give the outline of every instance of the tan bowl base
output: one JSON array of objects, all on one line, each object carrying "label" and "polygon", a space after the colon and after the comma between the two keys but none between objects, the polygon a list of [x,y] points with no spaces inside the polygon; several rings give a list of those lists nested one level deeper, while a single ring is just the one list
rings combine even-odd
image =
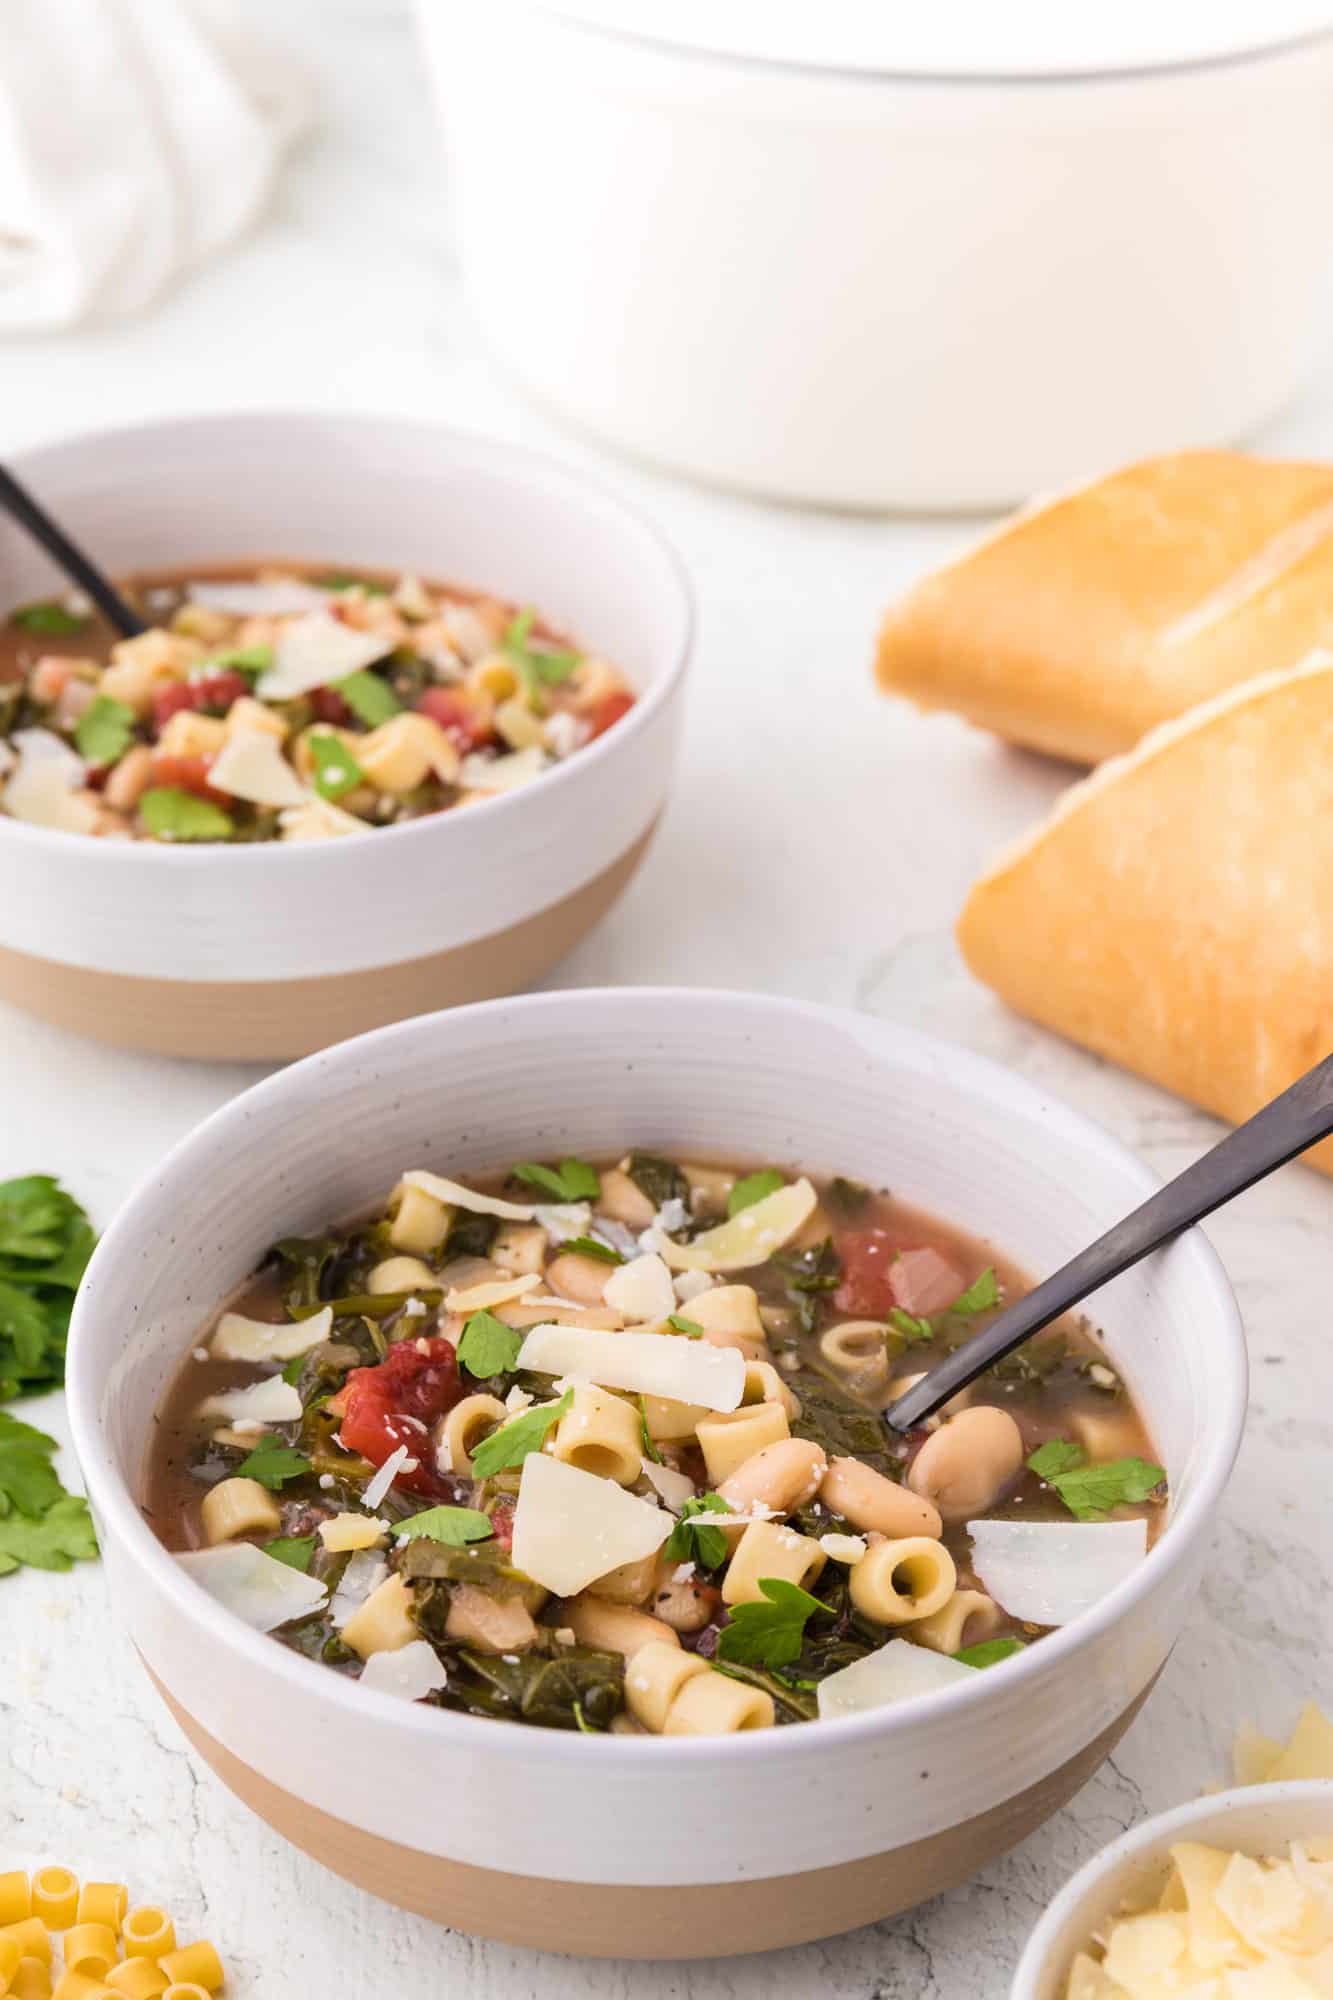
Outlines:
[{"label": "tan bowl base", "polygon": [[191,1717],[151,1676],[185,1735],[228,1788],[285,1838],[340,1876],[384,1900],[469,1934],[518,1945],[590,1957],[637,1959],[697,1959],[756,1952],[824,1938],[904,1911],[962,1881],[1025,1838],[1087,1782],[1133,1720],[1149,1689],[1075,1757],[1022,1794],[962,1825],[904,1848],[856,1862],[762,1881],[673,1887],[602,1885],[541,1880],[435,1857],[366,1833],[301,1801],[238,1760]]},{"label": "tan bowl base", "polygon": [[281,981],[204,982],[155,979],[82,969],[0,947],[0,999],[58,1026],[104,1042],[157,1054],[210,1060],[263,1061],[298,1057],[360,1033],[413,1015],[520,991],[550,969],[609,911],[640,865],[655,830],[656,821],[634,845],[585,886],[531,918],[459,948],[369,971]]}]

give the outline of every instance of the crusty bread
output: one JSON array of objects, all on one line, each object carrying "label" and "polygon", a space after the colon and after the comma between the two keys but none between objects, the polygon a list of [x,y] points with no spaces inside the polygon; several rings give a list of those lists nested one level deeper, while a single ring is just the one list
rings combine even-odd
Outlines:
[{"label": "crusty bread", "polygon": [[[1333,1048],[1333,656],[1323,655],[1233,689],[1149,734],[1133,753],[1112,761],[1068,792],[1046,823],[1009,850],[973,888],[959,922],[959,940],[971,969],[1014,1008],[1229,1120],[1245,1119]],[[1310,1162],[1333,1173],[1333,1140],[1311,1153]]]},{"label": "crusty bread", "polygon": [[1261,671],[1291,666],[1333,638],[1333,466],[1265,460],[1227,452],[1190,452],[1148,461],[1025,512],[952,565],[926,578],[886,615],[879,638],[877,673],[883,687],[929,709],[950,709],[1015,742],[1083,763],[1130,749],[1147,730]]}]

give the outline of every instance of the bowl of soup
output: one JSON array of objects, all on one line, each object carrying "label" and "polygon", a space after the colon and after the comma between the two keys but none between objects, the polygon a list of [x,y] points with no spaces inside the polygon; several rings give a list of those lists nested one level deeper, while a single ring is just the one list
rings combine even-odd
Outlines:
[{"label": "bowl of soup", "polygon": [[283,1834],[375,1893],[473,1932],[583,1953],[671,1958],[748,1951],[826,1935],[923,1901],[1020,1839],[1078,1789],[1129,1724],[1167,1657],[1199,1580],[1242,1424],[1246,1359],[1234,1300],[1211,1250],[1196,1233],[1104,1289],[1090,1317],[1052,1328],[914,1433],[891,1436],[880,1413],[904,1384],[1151,1191],[1152,1175],[1104,1134],[1003,1069],[883,1023],[787,1001],[685,990],[566,993],[490,1003],[400,1024],[314,1056],[242,1095],[176,1149],[108,1230],[79,1296],[71,1340],[70,1405],[116,1606],[178,1721],[228,1784]]},{"label": "bowl of soup", "polygon": [[18,472],[123,587],[145,630],[119,639],[12,523],[0,523],[0,850],[10,888],[0,929],[0,996],[83,1033],[168,1054],[252,1059],[292,1056],[414,1012],[516,990],[542,975],[614,904],[642,860],[669,790],[693,620],[688,587],[673,553],[635,513],[570,471],[509,446],[402,419],[274,413],[161,421],[28,452]]}]

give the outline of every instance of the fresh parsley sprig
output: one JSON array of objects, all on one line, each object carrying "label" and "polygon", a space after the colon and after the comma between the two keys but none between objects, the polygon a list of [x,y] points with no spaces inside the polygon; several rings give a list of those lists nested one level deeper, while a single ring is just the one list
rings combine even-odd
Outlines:
[{"label": "fresh parsley sprig", "polygon": [[399,1541],[425,1537],[450,1547],[460,1547],[489,1538],[495,1533],[490,1518],[481,1510],[462,1506],[440,1505],[404,1519],[396,1524],[392,1532]]},{"label": "fresh parsley sprig", "polygon": [[613,1265],[620,1265],[625,1261],[621,1254],[611,1245],[591,1236],[581,1235],[565,1240],[560,1246],[561,1253],[582,1256]]},{"label": "fresh parsley sprig", "polygon": [[1134,1455],[1102,1463],[1090,1462],[1084,1447],[1067,1439],[1049,1440],[1029,1456],[1026,1465],[1056,1493],[1076,1519],[1087,1521],[1103,1520],[1116,1505],[1141,1503],[1151,1498],[1166,1476],[1163,1468]]},{"label": "fresh parsley sprig", "polygon": [[818,1612],[829,1613],[830,1608],[794,1582],[778,1578],[759,1578],[759,1586],[765,1601],[734,1604],[729,1621],[719,1632],[715,1656],[720,1660],[777,1668],[794,1662],[801,1653],[807,1621]]},{"label": "fresh parsley sprig", "polygon": [[267,1436],[261,1440],[236,1469],[236,1476],[250,1478],[271,1491],[278,1491],[288,1482],[304,1476],[313,1470],[312,1461],[276,1436]]},{"label": "fresh parsley sprig", "polygon": [[573,1203],[583,1200],[595,1201],[601,1194],[601,1178],[590,1164],[576,1157],[567,1157],[555,1168],[531,1162],[517,1163],[511,1170],[515,1178],[549,1193],[560,1203]]},{"label": "fresh parsley sprig", "polygon": [[485,1479],[502,1470],[521,1465],[529,1454],[541,1448],[550,1429],[572,1407],[573,1391],[568,1389],[557,1402],[538,1406],[524,1412],[483,1440],[469,1451],[475,1478]]},{"label": "fresh parsley sprig", "polygon": [[785,1184],[784,1175],[773,1169],[763,1169],[746,1176],[735,1183],[728,1198],[728,1216],[732,1217],[782,1188]]},{"label": "fresh parsley sprig", "polygon": [[0,1182],[0,1401],[58,1386],[63,1381],[65,1347],[73,1296],[96,1242],[95,1234],[84,1210],[52,1175],[35,1174]]},{"label": "fresh parsley sprig", "polygon": [[707,1568],[717,1568],[726,1560],[728,1551],[727,1538],[720,1528],[708,1525],[698,1517],[731,1513],[730,1505],[714,1491],[685,1501],[663,1551],[665,1558],[678,1561],[694,1559]]},{"label": "fresh parsley sprig", "polygon": [[75,1560],[93,1559],[99,1553],[87,1501],[65,1490],[51,1461],[58,1444],[54,1438],[0,1410],[0,1577],[12,1573],[23,1565],[54,1571],[67,1571]]},{"label": "fresh parsley sprig", "polygon": [[466,1322],[456,1350],[458,1362],[475,1378],[483,1380],[514,1370],[523,1341],[523,1334],[507,1325],[485,1309],[472,1313]]}]

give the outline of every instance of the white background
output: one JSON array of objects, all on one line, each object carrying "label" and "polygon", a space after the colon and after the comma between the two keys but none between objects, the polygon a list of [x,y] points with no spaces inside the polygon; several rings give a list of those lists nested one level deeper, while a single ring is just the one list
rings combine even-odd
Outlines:
[{"label": "white background", "polygon": [[[1282,1732],[1309,1695],[1333,1702],[1329,1503],[1333,1187],[1291,1168],[1213,1225],[1249,1325],[1255,1380],[1248,1438],[1218,1531],[1217,1562],[1186,1636],[1125,1744],[1070,1810],[969,1886],[894,1922],[805,1950],[731,1963],[646,1967],[550,1960],[468,1940],[374,1903],[269,1836],[187,1750],[113,1623],[98,1568],[0,1581],[0,1868],[39,1855],[130,1884],[214,1935],[235,1969],[238,1997],[301,1991],[481,2000],[618,2000],[798,2000],[986,2000],[1004,1993],[1022,1935],[1070,1871],[1133,1820],[1225,1778],[1230,1739],[1242,1718]],[[984,856],[1040,813],[1068,775],[944,720],[924,722],[873,693],[867,671],[877,612],[903,582],[961,545],[977,524],[867,520],[778,509],[687,489],[638,468],[598,465],[674,537],[693,573],[701,604],[701,639],[681,779],[658,842],[635,888],[609,921],[560,969],[558,984],[668,981],[743,986],[854,1006],[956,1038],[1051,1086],[1169,1174],[1217,1135],[1211,1121],[1007,1015],[961,968],[950,920]],[[0,347],[0,449],[150,414],[285,404],[420,413],[596,461],[596,454],[521,404],[478,347],[455,288],[428,107],[404,10],[352,0],[281,0],[267,15],[322,79],[325,125],[298,158],[261,233],[142,323]],[[102,1223],[162,1149],[259,1072],[119,1057],[0,1010],[0,1172],[58,1171]],[[1262,443],[1310,455],[1333,444],[1333,375]],[[541,311],[515,272],[515,310]],[[59,1426],[53,1398],[23,1414]]]}]

